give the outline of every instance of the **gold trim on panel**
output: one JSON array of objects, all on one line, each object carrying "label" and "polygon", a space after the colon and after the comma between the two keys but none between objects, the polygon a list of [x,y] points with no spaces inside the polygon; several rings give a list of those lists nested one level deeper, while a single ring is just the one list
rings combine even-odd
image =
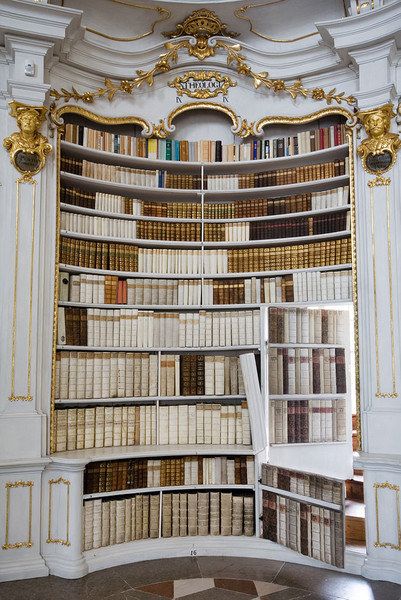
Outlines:
[{"label": "gold trim on panel", "polygon": [[357,259],[356,230],[356,206],[355,183],[355,175],[354,170],[355,166],[354,155],[354,143],[353,132],[351,128],[347,127],[347,134],[349,149],[350,197],[351,229],[352,282],[354,320],[354,345],[355,367],[355,385],[357,421],[356,425],[357,439],[357,450],[360,450],[362,446],[361,431],[361,414],[360,391],[360,372],[359,333],[358,290]]},{"label": "gold trim on panel", "polygon": [[[130,42],[139,40],[147,37],[154,33],[156,25],[171,18],[171,11],[165,8],[158,6],[154,6],[127,2],[123,0],[111,0],[111,2],[128,6],[128,7],[135,8],[157,12],[161,18],[157,18],[152,24],[150,30],[136,36],[128,37],[120,37],[112,36],[89,27],[86,27],[86,31],[107,39],[120,42]],[[161,15],[165,15],[162,18]]]},{"label": "gold trim on panel", "polygon": [[[31,481],[18,481],[5,483],[6,492],[5,537],[5,543],[2,545],[2,549],[7,550],[11,549],[28,548],[32,547],[32,488],[35,482]],[[26,541],[10,543],[9,538],[10,505],[10,490],[13,488],[19,488],[22,487],[29,487],[29,500],[28,523],[28,528],[27,539]]]},{"label": "gold trim on panel", "polygon": [[[373,545],[378,548],[388,548],[401,551],[401,531],[400,508],[400,485],[392,484],[387,481],[382,483],[374,483],[373,485],[375,492],[376,527],[376,541]],[[384,542],[380,540],[379,514],[380,516],[379,506],[378,489],[388,489],[395,492],[396,496],[397,526],[397,532],[398,544],[394,544],[389,542]],[[388,513],[388,508],[386,505],[386,510]]]},{"label": "gold trim on panel", "polygon": [[136,124],[142,127],[146,134],[150,134],[152,127],[150,122],[143,118],[134,115],[125,117],[107,117],[99,115],[79,106],[64,105],[59,107],[53,107],[51,111],[51,118],[53,123],[58,127],[63,128],[65,124],[60,119],[64,114],[69,113],[76,114],[100,124],[113,125],[132,124]]},{"label": "gold trim on panel", "polygon": [[290,124],[288,125],[304,124],[324,117],[329,115],[338,114],[352,120],[349,124],[350,127],[356,124],[356,120],[354,114],[348,109],[341,107],[329,107],[300,117],[296,116],[270,116],[270,115],[260,118],[255,124],[255,130],[257,134],[261,134],[263,129],[266,125],[281,124]]},{"label": "gold trim on panel", "polygon": [[[16,181],[16,212],[15,235],[14,287],[13,290],[13,311],[12,334],[11,376],[11,393],[9,397],[9,401],[32,401],[31,388],[31,364],[32,342],[32,322],[33,288],[34,254],[35,232],[35,220],[36,180],[32,179],[29,181],[22,177]],[[15,362],[16,346],[17,314],[18,277],[19,259],[19,222],[20,200],[20,183],[32,184],[32,209],[31,232],[31,245],[30,268],[29,291],[29,312],[28,339],[27,386],[27,391],[26,395],[15,395]]]},{"label": "gold trim on panel", "polygon": [[252,4],[248,4],[243,6],[239,8],[234,11],[234,15],[239,19],[249,22],[249,31],[255,35],[265,40],[270,41],[276,43],[291,43],[314,36],[319,35],[318,31],[308,33],[294,38],[286,39],[277,39],[257,31],[254,28],[254,26],[250,17],[244,14],[251,9],[255,8],[259,8],[266,7],[284,2],[286,0],[274,0],[273,2],[269,2]]},{"label": "gold trim on panel", "polygon": [[[61,477],[49,480],[49,497],[48,520],[48,536],[45,542],[49,544],[51,543],[60,544],[66,546],[70,546],[71,544],[69,538],[70,516],[70,488],[71,482]],[[66,503],[67,501],[66,516],[66,538],[65,540],[58,538],[52,538],[51,534],[52,504],[52,486],[60,484],[67,486],[67,496]]]},{"label": "gold trim on panel", "polygon": [[188,111],[197,110],[213,110],[227,115],[231,119],[233,126],[237,128],[239,124],[239,118],[234,110],[224,105],[212,102],[194,102],[181,105],[171,111],[168,115],[166,121],[168,129],[172,127],[174,119],[178,116]]},{"label": "gold trim on panel", "polygon": [[[391,182],[390,178],[385,178],[380,177],[368,182],[368,186],[370,190],[371,233],[372,255],[373,287],[374,317],[375,353],[376,379],[376,391],[375,396],[378,398],[398,398],[399,395],[396,389],[396,372],[395,349],[394,317],[393,302],[392,267],[391,228],[390,209],[390,186]],[[391,346],[392,392],[382,392],[381,387],[380,367],[379,334],[378,303],[377,276],[376,251],[375,234],[374,189],[377,185],[386,187],[386,216],[387,238],[387,254],[389,285],[389,306]]]}]

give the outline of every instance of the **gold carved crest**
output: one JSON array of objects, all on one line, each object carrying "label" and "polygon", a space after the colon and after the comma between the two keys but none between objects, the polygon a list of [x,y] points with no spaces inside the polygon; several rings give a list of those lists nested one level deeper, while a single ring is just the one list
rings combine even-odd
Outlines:
[{"label": "gold carved crest", "polygon": [[234,87],[238,84],[228,76],[222,74],[216,71],[189,71],[180,76],[178,76],[168,83],[169,87],[176,88],[178,97],[185,95],[192,98],[201,99],[208,99],[221,95],[226,96],[230,87]]}]

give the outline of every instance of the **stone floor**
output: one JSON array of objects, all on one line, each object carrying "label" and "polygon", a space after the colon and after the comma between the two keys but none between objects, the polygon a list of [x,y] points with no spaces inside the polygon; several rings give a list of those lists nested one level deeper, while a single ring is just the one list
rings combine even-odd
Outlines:
[{"label": "stone floor", "polygon": [[96,572],[77,580],[67,580],[52,576],[45,578],[0,583],[0,600],[111,600],[266,600],[401,600],[401,585],[385,582],[367,580],[361,577],[328,570],[268,560],[222,557],[188,557],[149,561],[121,566]]}]

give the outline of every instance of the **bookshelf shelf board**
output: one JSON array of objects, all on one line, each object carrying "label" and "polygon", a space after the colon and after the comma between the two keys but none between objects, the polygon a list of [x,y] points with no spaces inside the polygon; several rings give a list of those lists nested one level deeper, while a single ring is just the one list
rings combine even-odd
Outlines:
[{"label": "bookshelf shelf board", "polygon": [[148,273],[132,271],[122,271],[82,267],[73,265],[59,264],[59,270],[71,273],[82,273],[100,275],[115,275],[120,277],[133,278],[173,279],[229,279],[240,278],[263,277],[273,277],[297,273],[312,272],[322,272],[342,270],[349,270],[353,267],[351,263],[344,263],[335,265],[316,267],[312,267],[301,269],[293,269],[268,271],[232,273],[198,274],[176,274]]},{"label": "bookshelf shelf board", "polygon": [[322,179],[275,186],[221,190],[204,190],[203,194],[205,202],[219,200],[232,201],[236,195],[239,199],[252,198],[276,198],[309,192],[328,190],[349,184],[349,175],[341,175],[333,177]]},{"label": "bookshelf shelf board", "polygon": [[267,159],[227,162],[202,162],[178,161],[137,157],[89,148],[71,142],[61,141],[61,148],[64,154],[78,158],[88,159],[94,162],[142,168],[157,169],[167,169],[171,171],[198,173],[202,165],[206,173],[226,173],[235,171],[248,172],[263,168],[275,169],[285,165],[291,167],[324,162],[343,158],[348,155],[348,145],[344,144],[308,153]]},{"label": "bookshelf shelf board", "polygon": [[65,307],[98,308],[107,309],[135,309],[147,311],[163,311],[180,312],[206,310],[212,310],[223,311],[236,310],[234,311],[258,309],[265,304],[260,303],[238,304],[224,304],[202,305],[146,305],[114,304],[99,304],[87,303],[60,301],[58,306]]},{"label": "bookshelf shelf board", "polygon": [[236,445],[224,445],[196,444],[194,445],[158,445],[136,446],[123,446],[117,447],[95,448],[58,452],[51,455],[52,461],[61,464],[80,464],[84,465],[91,462],[133,458],[147,458],[173,456],[208,456],[231,455],[249,456],[254,454],[252,446]]},{"label": "bookshelf shelf board", "polygon": [[[176,223],[201,223],[203,219],[187,218],[155,217],[154,216],[138,215],[111,212],[93,209],[60,202],[60,208],[62,211],[82,214],[93,216],[98,216],[110,218],[115,218],[127,220],[161,222],[163,223],[167,222]],[[350,207],[340,207],[340,209],[349,208]],[[326,213],[329,209],[322,211]],[[220,220],[216,220],[217,223]]]},{"label": "bookshelf shelf board", "polygon": [[[158,217],[142,215],[135,215],[123,213],[117,213],[93,209],[60,202],[60,208],[62,211],[93,216],[98,216],[110,218],[116,218],[125,220],[144,221],[167,223],[202,223],[202,218],[184,218]],[[280,213],[280,214],[251,217],[223,218],[207,218],[203,219],[203,223],[231,223],[260,222],[301,217],[349,211],[350,204],[340,206],[314,210],[289,213]]]},{"label": "bookshelf shelf board", "polygon": [[241,241],[229,241],[211,242],[207,241],[203,242],[199,241],[180,241],[126,238],[71,232],[66,230],[61,230],[60,235],[66,238],[79,239],[91,241],[98,241],[130,245],[141,247],[158,248],[165,248],[167,244],[171,248],[193,248],[201,250],[202,246],[206,249],[221,248],[270,247],[271,246],[290,245],[299,244],[307,242],[316,242],[334,239],[350,237],[352,233],[347,230],[343,230],[335,232],[316,235],[301,236]]},{"label": "bookshelf shelf board", "polygon": [[131,347],[87,346],[63,345],[57,346],[57,350],[75,351],[108,352],[120,352],[141,353],[148,352],[153,353],[157,352],[170,354],[191,353],[208,352],[212,353],[229,352],[244,352],[259,351],[259,345],[249,345],[200,347],[175,347],[171,348],[149,347]]},{"label": "bookshelf shelf board", "polygon": [[310,504],[339,511],[343,510],[343,505],[330,502],[314,498],[309,496],[305,496],[286,490],[282,490],[282,489],[260,484],[260,488],[263,490],[272,492],[282,496]]},{"label": "bookshelf shelf board", "polygon": [[60,172],[60,178],[62,183],[78,187],[85,190],[110,193],[130,197],[151,199],[166,202],[170,201],[177,202],[181,200],[189,200],[193,202],[201,202],[201,195],[202,191],[197,189],[186,189],[164,188],[153,187],[133,185],[102,180],[66,172]]},{"label": "bookshelf shelf board", "polygon": [[321,348],[325,349],[336,348],[344,348],[344,344],[334,344],[326,343],[328,344],[320,343],[273,343],[267,342],[267,347],[280,348]]},{"label": "bookshelf shelf board", "polygon": [[273,307],[291,308],[295,308],[299,307],[302,308],[309,307],[313,310],[319,307],[326,307],[330,309],[335,307],[337,311],[339,307],[343,306],[345,307],[349,307],[353,304],[351,299],[333,299],[331,300],[320,300],[297,302],[273,302],[275,303],[262,304],[262,306]]},{"label": "bookshelf shelf board", "polygon": [[296,448],[302,446],[323,446],[323,447],[328,445],[333,446],[335,445],[340,446],[344,446],[349,443],[346,441],[327,441],[325,442],[308,442],[286,443],[270,443],[270,446],[275,448],[284,447],[294,447]]},{"label": "bookshelf shelf board", "polygon": [[202,241],[177,241],[155,240],[145,239],[123,238],[107,236],[89,234],[70,232],[65,230],[61,230],[60,235],[67,238],[79,239],[91,241],[98,241],[122,244],[138,246],[138,247],[161,248],[165,248],[166,246],[176,248],[195,248],[201,250],[202,246]]},{"label": "bookshelf shelf board", "polygon": [[131,397],[108,398],[72,399],[56,399],[55,401],[56,405],[79,404],[95,404],[134,403],[145,403],[166,402],[189,402],[196,401],[209,402],[207,401],[215,402],[242,401],[247,398],[243,395],[190,395],[188,396],[153,396]]},{"label": "bookshelf shelf board", "polygon": [[343,175],[322,179],[283,185],[264,187],[218,190],[182,189],[153,187],[133,185],[102,180],[66,172],[61,172],[60,177],[62,183],[76,186],[83,190],[111,193],[130,197],[150,199],[163,202],[187,200],[200,202],[203,194],[205,201],[232,201],[233,197],[246,198],[257,198],[262,197],[266,198],[279,197],[300,193],[327,190],[349,184],[349,175]]},{"label": "bookshelf shelf board", "polygon": [[61,149],[64,154],[72,157],[86,159],[95,162],[145,169],[167,169],[170,171],[191,173],[194,174],[200,174],[202,163],[200,162],[178,161],[146,158],[131,156],[123,154],[94,149],[62,140],[61,143]]},{"label": "bookshelf shelf board", "polygon": [[166,486],[161,487],[139,488],[106,492],[92,493],[83,495],[84,500],[115,496],[149,493],[169,492],[180,491],[196,491],[219,490],[234,490],[238,491],[245,490],[254,490],[256,486],[249,484],[198,484],[194,485]]},{"label": "bookshelf shelf board", "polygon": [[275,395],[269,395],[269,400],[285,400],[292,401],[315,400],[340,400],[346,398],[347,394],[342,393],[334,394],[336,393],[322,394],[316,394],[310,393],[312,394],[297,394]]},{"label": "bookshelf shelf board", "polygon": [[277,238],[232,242],[223,241],[219,242],[209,242],[205,241],[203,245],[206,249],[213,248],[230,248],[263,247],[300,244],[307,242],[316,242],[334,239],[349,237],[351,236],[351,232],[347,230],[343,230],[335,232],[316,235]]}]

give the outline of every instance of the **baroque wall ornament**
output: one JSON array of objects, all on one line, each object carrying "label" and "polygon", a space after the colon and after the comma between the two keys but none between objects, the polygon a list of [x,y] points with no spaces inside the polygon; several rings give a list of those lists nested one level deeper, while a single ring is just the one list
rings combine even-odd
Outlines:
[{"label": "baroque wall ornament", "polygon": [[[132,94],[135,89],[144,85],[153,86],[155,76],[171,71],[177,62],[179,52],[183,51],[202,60],[210,56],[214,56],[217,49],[226,54],[226,64],[240,75],[251,79],[255,88],[265,88],[275,94],[288,94],[294,100],[300,97],[307,98],[317,101],[324,101],[329,105],[335,103],[340,105],[345,103],[351,106],[356,106],[356,97],[338,91],[334,88],[326,92],[322,87],[306,88],[300,79],[288,84],[282,79],[270,79],[268,72],[255,72],[246,61],[246,57],[241,52],[241,46],[221,39],[210,39],[215,35],[224,35],[232,37],[236,35],[226,31],[225,26],[215,14],[210,11],[203,10],[194,12],[178,26],[175,31],[168,34],[178,36],[191,35],[193,40],[184,39],[170,40],[164,44],[166,51],[160,55],[154,66],[147,71],[137,70],[136,77],[113,82],[109,77],[105,79],[104,86],[94,91],[79,92],[74,86],[69,90],[64,88],[60,90],[52,89],[50,95],[57,101],[69,102],[70,100],[79,101],[89,104],[94,103],[96,99],[105,97],[111,102],[117,93]],[[200,42],[205,45],[205,49],[200,51]],[[199,13],[206,14],[202,18]],[[195,18],[195,13],[200,18]]]},{"label": "baroque wall ornament", "polygon": [[175,30],[168,32],[163,32],[164,37],[175,38],[185,36],[191,36],[195,38],[195,44],[191,45],[188,51],[190,55],[202,60],[215,54],[215,48],[208,43],[209,38],[218,35],[233,38],[237,38],[239,34],[228,31],[227,27],[214,12],[207,9],[194,10],[185,20],[175,26]]},{"label": "baroque wall ornament", "polygon": [[47,155],[53,150],[47,138],[39,132],[39,130],[45,118],[47,111],[45,107],[26,105],[16,101],[9,102],[11,116],[15,118],[20,131],[12,134],[3,140],[3,145],[10,155],[10,159],[15,168],[22,174],[21,182],[32,182],[32,176],[36,174],[44,167]]},{"label": "baroque wall ornament", "polygon": [[357,117],[364,127],[368,137],[361,142],[357,149],[357,153],[361,157],[364,169],[368,172],[375,175],[380,175],[387,171],[394,165],[397,156],[397,152],[401,146],[401,141],[398,135],[390,132],[391,120],[396,114],[391,103],[388,103],[383,106],[368,110],[358,112]]},{"label": "baroque wall ornament", "polygon": [[168,83],[169,87],[176,88],[178,97],[185,95],[192,98],[205,99],[216,97],[221,94],[226,97],[229,87],[234,87],[238,84],[227,76],[215,71],[187,71],[184,75],[178,76]]}]

